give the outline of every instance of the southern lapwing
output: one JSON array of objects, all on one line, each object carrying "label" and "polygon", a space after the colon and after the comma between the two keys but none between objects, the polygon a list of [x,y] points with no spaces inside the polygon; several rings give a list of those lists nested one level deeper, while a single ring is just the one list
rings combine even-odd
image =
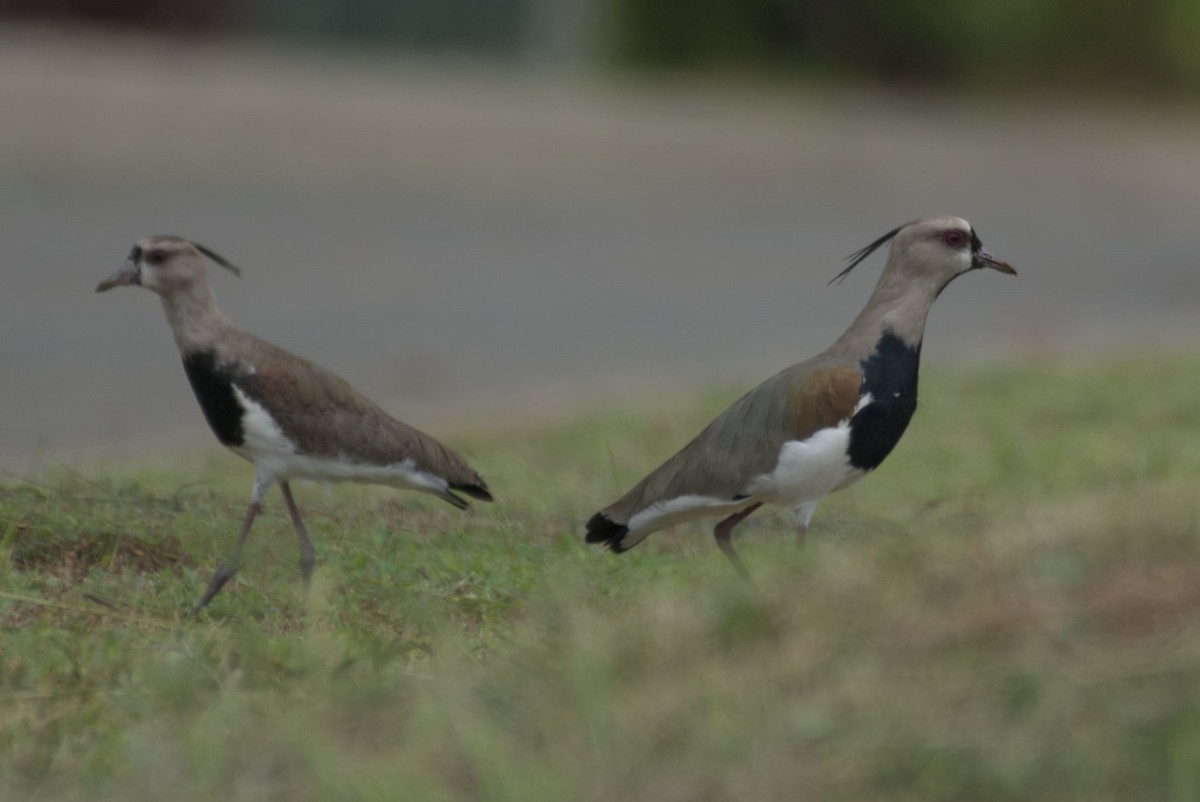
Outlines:
[{"label": "southern lapwing", "polygon": [[299,539],[301,577],[307,589],[315,562],[314,548],[288,485],[292,478],[373,483],[428,492],[463,510],[469,505],[458,493],[488,502],[493,499],[483,478],[460,456],[431,437],[391,417],[339,377],[236,327],[217,307],[204,265],[204,256],[237,274],[241,271],[209,249],[176,236],[157,236],[141,240],[133,247],[123,268],[96,286],[97,293],[128,284],[148,288],[160,297],[189,381],[209,425],[219,441],[255,466],[255,481],[232,557],[218,568],[192,614],[205,607],[237,571],[246,538],[269,487],[279,482],[286,507]]},{"label": "southern lapwing", "polygon": [[708,515],[724,516],[714,529],[715,541],[744,580],[750,579],[730,540],[734,527],[765,503],[781,505],[792,511],[801,544],[820,499],[852,484],[880,465],[898,442],[916,409],[919,359],[927,314],[934,301],[953,279],[984,266],[1015,276],[1015,268],[985,251],[972,225],[957,217],[939,216],[916,220],[896,228],[850,256],[849,265],[834,280],[839,281],[876,250],[890,242],[887,262],[869,301],[845,333],[827,350],[774,376],[740,398],[675,455],[643,479],[619,500],[597,513],[587,522],[586,542],[601,543],[620,554],[658,530]]}]

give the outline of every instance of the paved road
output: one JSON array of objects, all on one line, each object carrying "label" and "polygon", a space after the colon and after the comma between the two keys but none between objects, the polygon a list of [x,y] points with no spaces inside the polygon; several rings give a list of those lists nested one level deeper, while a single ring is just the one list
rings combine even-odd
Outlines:
[{"label": "paved road", "polygon": [[67,39],[14,30],[0,34],[0,369],[0,469],[27,474],[49,460],[85,465],[163,449],[210,448],[156,300],[139,290],[92,295],[94,284],[118,266],[132,241],[148,233],[180,233],[206,243],[246,268],[241,280],[220,273],[213,279],[226,313],[260,335],[332,367],[402,417],[441,431],[489,427],[649,396],[715,379],[748,384],[827,345],[863,303],[880,266],[869,262],[840,287],[825,287],[844,255],[908,218],[942,210],[970,218],[989,248],[1021,268],[1020,278],[976,274],[954,285],[933,311],[925,354],[933,361],[1130,347],[1174,339],[1193,349],[1200,324],[1200,118],[1149,108],[1079,108],[1047,100],[1025,103],[803,90],[764,92],[670,84],[619,86],[577,77],[241,48],[186,47],[154,40]]}]

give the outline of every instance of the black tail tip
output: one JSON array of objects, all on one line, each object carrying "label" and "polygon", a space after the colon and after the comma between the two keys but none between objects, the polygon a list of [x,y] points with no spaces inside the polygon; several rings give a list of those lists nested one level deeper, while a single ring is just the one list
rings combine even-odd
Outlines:
[{"label": "black tail tip", "polygon": [[628,527],[614,522],[602,513],[597,513],[586,523],[586,530],[585,543],[602,543],[611,550],[617,553],[624,551],[621,547],[621,541],[628,532]]},{"label": "black tail tip", "polygon": [[459,484],[451,485],[449,489],[460,492],[470,497],[481,501],[492,502],[495,500],[486,485],[481,482],[476,484]]}]

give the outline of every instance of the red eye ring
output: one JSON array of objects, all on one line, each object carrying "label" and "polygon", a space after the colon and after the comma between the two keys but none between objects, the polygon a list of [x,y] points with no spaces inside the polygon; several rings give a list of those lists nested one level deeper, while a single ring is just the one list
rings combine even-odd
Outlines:
[{"label": "red eye ring", "polygon": [[962,231],[956,230],[950,230],[943,233],[942,238],[945,244],[949,247],[955,249],[962,248],[967,242],[966,236]]}]

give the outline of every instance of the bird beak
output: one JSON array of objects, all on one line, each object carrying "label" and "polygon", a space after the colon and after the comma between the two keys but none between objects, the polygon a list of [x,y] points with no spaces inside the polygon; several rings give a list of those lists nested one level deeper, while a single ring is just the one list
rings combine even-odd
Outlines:
[{"label": "bird beak", "polygon": [[993,256],[989,252],[984,249],[980,248],[974,254],[972,258],[972,267],[977,268],[988,267],[1009,275],[1017,275],[1017,272],[1013,266],[1006,262]]},{"label": "bird beak", "polygon": [[140,275],[137,266],[132,261],[128,261],[122,268],[97,285],[95,292],[104,292],[115,287],[123,286],[136,285],[140,285]]}]

